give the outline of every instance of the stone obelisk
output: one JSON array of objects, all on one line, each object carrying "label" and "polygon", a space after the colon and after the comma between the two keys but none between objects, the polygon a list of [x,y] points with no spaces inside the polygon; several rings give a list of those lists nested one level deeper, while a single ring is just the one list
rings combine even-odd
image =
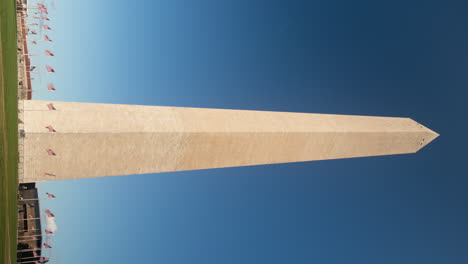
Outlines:
[{"label": "stone obelisk", "polygon": [[21,137],[20,182],[32,182],[177,171],[292,162],[347,158],[408,153],[415,153],[439,135],[409,118],[378,117],[235,110],[104,104],[39,101],[20,101]]}]

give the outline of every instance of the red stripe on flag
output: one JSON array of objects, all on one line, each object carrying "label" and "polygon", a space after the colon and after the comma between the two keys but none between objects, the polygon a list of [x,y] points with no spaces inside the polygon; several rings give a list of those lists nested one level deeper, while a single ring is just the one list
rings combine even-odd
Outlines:
[{"label": "red stripe on flag", "polygon": [[47,128],[49,132],[56,132],[56,130],[50,125],[45,127],[46,128]]},{"label": "red stripe on flag", "polygon": [[[50,104],[47,104],[48,109],[51,110],[56,110],[56,109],[52,103],[48,103]],[[55,90],[52,86],[52,89],[47,88],[49,89],[47,90]]]},{"label": "red stripe on flag", "polygon": [[49,149],[46,150],[46,151],[49,156],[56,156],[56,154],[53,150]]},{"label": "red stripe on flag", "polygon": [[46,64],[46,68],[49,73],[54,73],[55,71],[51,66],[47,65]]},{"label": "red stripe on flag", "polygon": [[47,56],[54,56],[54,54],[49,50],[45,50],[46,57]]},{"label": "red stripe on flag", "polygon": [[51,83],[49,83],[47,87],[49,91],[50,90],[56,90],[53,84]]}]

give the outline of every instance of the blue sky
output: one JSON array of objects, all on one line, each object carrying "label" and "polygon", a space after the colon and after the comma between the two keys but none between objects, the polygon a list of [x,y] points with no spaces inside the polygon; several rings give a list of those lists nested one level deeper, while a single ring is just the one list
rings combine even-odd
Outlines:
[{"label": "blue sky", "polygon": [[41,192],[53,192],[59,199],[42,202],[42,209],[48,208],[55,212],[60,230],[54,238],[53,263],[269,263],[466,263],[468,259],[468,214],[465,206],[468,200],[465,158],[466,104],[468,77],[467,3],[460,1],[303,1],[297,0],[177,1],[57,1],[50,11],[53,44],[44,44],[30,53],[38,53],[49,47],[57,58],[34,57],[33,64],[51,64],[58,73],[36,75],[33,89],[43,89],[52,80],[58,92],[37,92],[32,99],[109,103],[221,108],[302,112],[411,117],[442,135],[418,154],[301,163],[52,182],[39,184]]}]

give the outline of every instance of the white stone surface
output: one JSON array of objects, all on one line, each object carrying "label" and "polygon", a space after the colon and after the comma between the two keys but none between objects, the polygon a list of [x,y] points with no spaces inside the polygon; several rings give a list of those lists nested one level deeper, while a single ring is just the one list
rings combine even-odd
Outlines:
[{"label": "white stone surface", "polygon": [[[408,118],[356,116],[257,111],[167,107],[38,101],[24,101],[24,127],[26,134],[24,142],[24,179],[20,182],[31,182],[176,171],[252,165],[317,160],[411,153],[416,152],[439,135]],[[51,149],[58,155],[54,156],[47,155],[46,149]],[[48,110],[47,103],[53,103],[57,110]],[[58,132],[50,133],[46,127],[50,125]],[[46,172],[57,176],[45,176]]]}]

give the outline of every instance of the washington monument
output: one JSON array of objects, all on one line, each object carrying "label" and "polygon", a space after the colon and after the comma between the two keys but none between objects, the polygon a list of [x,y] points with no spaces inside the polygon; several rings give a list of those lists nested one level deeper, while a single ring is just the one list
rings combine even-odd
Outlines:
[{"label": "washington monument", "polygon": [[171,107],[59,102],[27,100],[20,102],[20,183],[137,174],[268,164],[385,155],[415,153],[437,137],[437,133],[408,118],[316,114]]}]

